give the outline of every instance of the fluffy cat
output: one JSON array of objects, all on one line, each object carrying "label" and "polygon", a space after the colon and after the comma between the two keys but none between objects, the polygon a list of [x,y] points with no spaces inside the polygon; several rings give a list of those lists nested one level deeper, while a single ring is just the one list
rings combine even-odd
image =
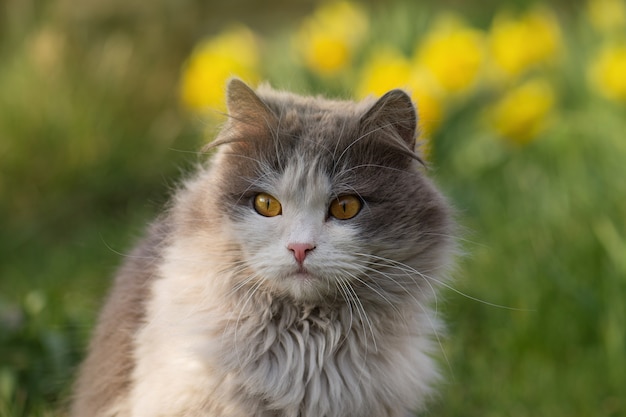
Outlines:
[{"label": "fluffy cat", "polygon": [[72,409],[73,417],[251,417],[379,417],[406,416],[423,406],[438,375],[432,355],[439,347],[435,341],[441,325],[428,307],[443,276],[453,244],[453,225],[446,201],[424,175],[424,167],[415,151],[417,115],[410,97],[401,90],[392,90],[378,100],[370,99],[357,103],[299,96],[262,87],[255,91],[236,78],[228,84],[227,99],[230,118],[210,148],[211,160],[177,191],[167,212],[153,223],[145,239],[125,261],[102,313],[76,385]]}]

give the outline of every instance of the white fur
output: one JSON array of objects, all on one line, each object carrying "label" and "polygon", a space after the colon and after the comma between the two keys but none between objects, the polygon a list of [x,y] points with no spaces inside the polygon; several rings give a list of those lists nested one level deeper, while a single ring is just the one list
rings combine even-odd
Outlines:
[{"label": "white fur", "polygon": [[[262,88],[260,97],[238,80],[229,85],[228,103],[231,118],[215,143],[220,145],[210,168],[203,168],[175,194],[172,208],[150,228],[149,234],[121,270],[103,314],[77,387],[72,414],[79,417],[405,417],[411,410],[423,407],[438,376],[432,355],[438,346],[432,342],[440,331],[438,319],[428,308],[452,244],[450,213],[442,197],[411,160],[417,114],[407,94],[394,90],[373,104],[369,101],[357,104],[299,97]],[[329,204],[342,193],[357,194],[365,204],[356,218],[344,221],[329,216]],[[267,218],[254,211],[254,194],[269,193],[282,204],[282,214]]]},{"label": "white fur", "polygon": [[[247,314],[245,306],[230,306],[223,287],[211,284],[225,278],[204,273],[186,275],[180,273],[180,266],[175,261],[163,268],[174,267],[180,274],[155,282],[154,298],[150,305],[149,322],[139,335],[136,354],[138,362],[134,377],[135,384],[131,399],[133,417],[154,416],[243,416],[256,415],[257,410],[243,402],[236,408],[237,402],[232,400],[239,385],[243,385],[252,393],[267,399],[273,407],[285,410],[284,416],[298,416],[300,403],[307,396],[307,412],[301,416],[379,416],[381,399],[408,407],[417,406],[430,391],[429,386],[436,374],[432,359],[427,355],[433,350],[428,337],[432,330],[424,317],[406,317],[406,335],[400,338],[403,345],[398,350],[398,340],[372,340],[364,345],[362,339],[385,333],[384,324],[370,314],[368,325],[358,313],[344,310],[337,314],[337,326],[321,333],[316,333],[309,328],[280,335],[281,330],[254,317],[244,316],[232,307],[239,307]],[[191,249],[183,246],[171,250],[172,258],[183,259]],[[260,341],[270,344],[268,349],[260,355],[247,350],[258,350],[260,346],[249,346]],[[254,332],[265,333],[261,338],[247,339]],[[256,329],[249,329],[250,320],[260,321]],[[222,409],[218,398],[223,398],[228,409]],[[379,368],[369,366],[380,361]],[[384,343],[393,343],[393,350]]]},{"label": "white fur", "polygon": [[[296,181],[314,175],[302,162],[288,168],[282,178],[268,186],[268,191],[283,203],[283,215],[268,219],[251,211],[245,221],[235,224],[226,223],[208,236],[201,232],[176,239],[166,251],[159,278],[154,281],[145,325],[137,337],[135,356],[137,362],[129,402],[132,406],[131,417],[180,416],[232,417],[255,416],[395,416],[421,404],[436,376],[434,364],[429,355],[432,350],[431,333],[437,332],[436,321],[422,305],[396,306],[393,320],[366,309],[356,298],[338,308],[321,309],[316,313],[284,303],[278,312],[270,310],[275,306],[270,293],[303,300],[315,300],[336,293],[336,275],[357,276],[365,273],[352,254],[360,251],[355,229],[346,222],[325,222],[331,186],[323,179]],[[295,278],[299,267],[288,247],[289,242],[310,242],[316,245],[303,264],[315,279]],[[243,248],[246,265],[234,266],[221,252],[232,240],[237,241]],[[307,183],[307,189],[297,189],[297,183]]]}]

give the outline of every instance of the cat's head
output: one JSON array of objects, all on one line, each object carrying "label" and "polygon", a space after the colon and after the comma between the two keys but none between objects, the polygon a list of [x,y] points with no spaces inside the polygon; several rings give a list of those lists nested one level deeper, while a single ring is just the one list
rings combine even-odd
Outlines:
[{"label": "cat's head", "polygon": [[227,100],[230,117],[228,123],[213,145],[219,149],[214,157],[212,175],[217,177],[215,195],[200,197],[219,203],[222,229],[231,243],[232,268],[239,273],[241,282],[304,302],[315,302],[370,298],[388,303],[426,291],[443,266],[450,246],[451,222],[447,204],[424,174],[423,164],[414,150],[417,120],[415,108],[409,96],[401,90],[390,91],[378,100],[367,100],[359,103],[298,96],[262,87],[256,92],[239,80],[232,80],[228,87]]}]

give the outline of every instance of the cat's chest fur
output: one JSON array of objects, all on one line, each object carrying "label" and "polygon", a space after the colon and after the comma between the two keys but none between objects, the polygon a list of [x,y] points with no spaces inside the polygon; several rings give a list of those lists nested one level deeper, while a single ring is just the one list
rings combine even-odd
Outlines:
[{"label": "cat's chest fur", "polygon": [[[428,319],[417,320],[413,311],[411,322],[400,312],[378,314],[344,306],[312,307],[298,306],[258,293],[252,294],[253,288],[241,290],[239,296],[205,298],[207,293],[219,294],[220,288],[196,285],[201,280],[179,276],[157,282],[154,287],[154,298],[148,310],[147,324],[138,336],[136,347],[137,361],[131,398],[133,416],[185,415],[196,416],[328,416],[394,416],[392,411],[398,403],[414,403],[429,390],[419,382],[433,379],[436,373],[431,360],[426,354],[432,348],[420,335],[433,329],[420,329],[419,325]],[[202,298],[204,309],[190,307],[199,305]],[[220,277],[210,277],[215,282]]]}]

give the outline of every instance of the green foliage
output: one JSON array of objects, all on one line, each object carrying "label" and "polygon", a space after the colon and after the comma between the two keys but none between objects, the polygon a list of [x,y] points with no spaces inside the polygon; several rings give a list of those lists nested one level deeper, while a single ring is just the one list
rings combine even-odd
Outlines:
[{"label": "green foliage", "polygon": [[460,143],[458,137],[441,138],[457,143],[453,157],[441,155],[435,164],[440,181],[451,193],[468,230],[465,246],[468,254],[460,266],[460,278],[455,287],[460,291],[485,301],[481,303],[455,293],[448,294],[444,315],[451,319],[452,334],[446,346],[449,362],[450,380],[433,415],[591,415],[618,416],[626,410],[623,392],[626,364],[626,335],[623,325],[626,312],[620,299],[626,294],[626,209],[623,159],[626,155],[626,145],[620,132],[624,122],[624,109],[593,103],[572,111],[544,137],[524,149],[512,148],[489,137],[471,136]]},{"label": "green foliage", "polygon": [[[4,3],[0,19],[0,348],[0,416],[61,416],[71,383],[110,278],[146,222],[159,210],[176,180],[197,160],[204,122],[178,108],[177,90],[183,61],[204,30],[202,17],[216,23],[215,12],[197,2],[127,2],[150,14],[141,14],[110,0],[70,8],[59,0],[31,8],[16,0]],[[443,342],[445,383],[428,416],[618,416],[626,414],[626,303],[626,140],[626,106],[597,97],[586,81],[586,67],[602,37],[561,4],[565,55],[548,76],[556,92],[555,108],[547,128],[527,144],[506,141],[484,125],[493,92],[458,97],[448,104],[444,120],[431,137],[432,172],[458,210],[466,255],[460,262],[453,288],[444,292],[439,308],[450,324],[449,336]],[[265,71],[273,82],[300,89],[346,95],[352,73],[327,80],[293,64],[285,52],[290,46],[283,34],[294,32],[298,19],[280,27],[263,47]],[[388,42],[407,54],[412,53],[414,38],[427,31],[429,18],[439,7],[424,5],[425,14],[416,2],[382,8],[370,25],[370,38]],[[495,10],[485,3],[482,8],[466,8],[476,26],[486,29]],[[524,1],[507,4],[510,9],[523,8]],[[257,27],[273,27],[272,20],[262,20]],[[288,12],[296,17],[302,12],[291,8]],[[406,23],[415,15],[415,27]]]}]

